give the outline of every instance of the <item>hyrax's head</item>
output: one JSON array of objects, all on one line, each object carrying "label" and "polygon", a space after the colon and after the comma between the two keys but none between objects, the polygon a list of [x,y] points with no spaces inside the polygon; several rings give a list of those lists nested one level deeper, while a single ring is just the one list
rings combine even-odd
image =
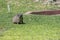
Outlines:
[{"label": "hyrax's head", "polygon": [[17,14],[17,15],[19,18],[23,16],[23,14]]}]

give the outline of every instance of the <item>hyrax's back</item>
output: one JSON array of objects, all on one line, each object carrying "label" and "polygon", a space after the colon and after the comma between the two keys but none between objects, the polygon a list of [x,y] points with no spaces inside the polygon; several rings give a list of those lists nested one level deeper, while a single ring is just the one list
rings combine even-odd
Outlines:
[{"label": "hyrax's back", "polygon": [[19,17],[17,15],[13,17],[13,23],[16,23],[16,25],[19,21]]}]

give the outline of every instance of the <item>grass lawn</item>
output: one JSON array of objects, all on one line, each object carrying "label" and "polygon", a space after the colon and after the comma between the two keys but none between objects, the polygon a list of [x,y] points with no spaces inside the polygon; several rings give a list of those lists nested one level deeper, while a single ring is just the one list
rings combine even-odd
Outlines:
[{"label": "grass lawn", "polygon": [[[12,16],[13,14],[12,15],[11,14],[6,14],[5,16],[4,14],[1,14],[1,16],[0,16],[0,40],[60,40],[60,16],[46,16],[46,15],[44,16],[44,15],[24,15],[24,22],[25,22],[25,24],[20,24],[20,25],[19,24],[14,24],[11,22],[11,20],[13,16]],[[3,17],[1,18],[1,17]],[[7,16],[8,15],[8,16]],[[11,16],[10,15],[11,15]]]},{"label": "grass lawn", "polygon": [[[22,16],[24,17],[24,20],[25,24],[19,24],[21,25],[17,24],[13,24],[12,22],[12,18],[15,14],[16,16],[16,13],[25,13],[26,11],[39,10],[52,9],[53,10],[58,9],[60,9],[55,6],[53,6],[49,5],[49,6],[40,5],[40,2],[36,3],[33,2],[29,0],[16,0],[18,1],[14,0],[13,1],[11,0],[12,2],[10,5],[11,9],[11,13],[7,13],[7,5],[5,1],[9,1],[7,0],[4,1],[0,0],[0,40],[60,40],[60,16],[56,15],[58,16],[50,15],[26,15]],[[18,5],[17,6],[17,4],[18,4]]]}]

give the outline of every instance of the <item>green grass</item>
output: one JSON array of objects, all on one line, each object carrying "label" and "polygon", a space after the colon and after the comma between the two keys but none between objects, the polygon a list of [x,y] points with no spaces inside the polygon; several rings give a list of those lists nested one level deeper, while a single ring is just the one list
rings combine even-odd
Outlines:
[{"label": "green grass", "polygon": [[[11,9],[11,13],[8,13],[7,10],[7,5],[6,0],[5,1],[1,0],[0,1],[0,10],[1,8],[0,13],[0,40],[60,40],[60,16],[56,15],[58,16],[54,16],[50,15],[51,16],[47,15],[23,15],[24,20],[25,24],[19,24],[21,25],[17,24],[13,24],[12,21],[12,17],[18,13],[25,13],[27,11],[38,10],[51,9],[49,10],[53,9],[51,10],[60,9],[58,8],[54,5],[55,6],[48,5],[50,6],[45,6],[40,3],[41,2],[35,3],[29,0],[25,1],[27,0],[17,0],[18,3],[19,1],[18,5],[17,5],[15,0],[12,1],[12,0],[11,1],[13,2],[10,4]],[[9,0],[7,0],[7,1],[8,1]],[[55,8],[54,9],[54,7],[55,7]]]},{"label": "green grass", "polygon": [[[2,13],[0,17],[2,17],[2,18],[0,18],[0,26],[1,26],[1,29],[0,29],[1,31],[0,31],[0,40],[60,40],[60,16],[43,16],[43,15],[24,15],[24,22],[25,22],[25,24],[20,24],[20,25],[19,24],[14,24],[11,22],[11,20],[13,16],[13,14],[12,15],[10,14],[3,15]],[[7,15],[9,15],[7,16]],[[11,15],[11,16],[10,15]]]}]

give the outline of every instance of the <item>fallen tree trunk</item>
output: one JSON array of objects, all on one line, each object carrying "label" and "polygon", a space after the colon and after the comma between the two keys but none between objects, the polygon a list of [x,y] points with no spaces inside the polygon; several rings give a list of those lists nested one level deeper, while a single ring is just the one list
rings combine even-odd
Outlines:
[{"label": "fallen tree trunk", "polygon": [[60,10],[46,10],[44,11],[30,11],[25,13],[28,14],[32,14],[43,15],[53,15],[60,14]]}]

